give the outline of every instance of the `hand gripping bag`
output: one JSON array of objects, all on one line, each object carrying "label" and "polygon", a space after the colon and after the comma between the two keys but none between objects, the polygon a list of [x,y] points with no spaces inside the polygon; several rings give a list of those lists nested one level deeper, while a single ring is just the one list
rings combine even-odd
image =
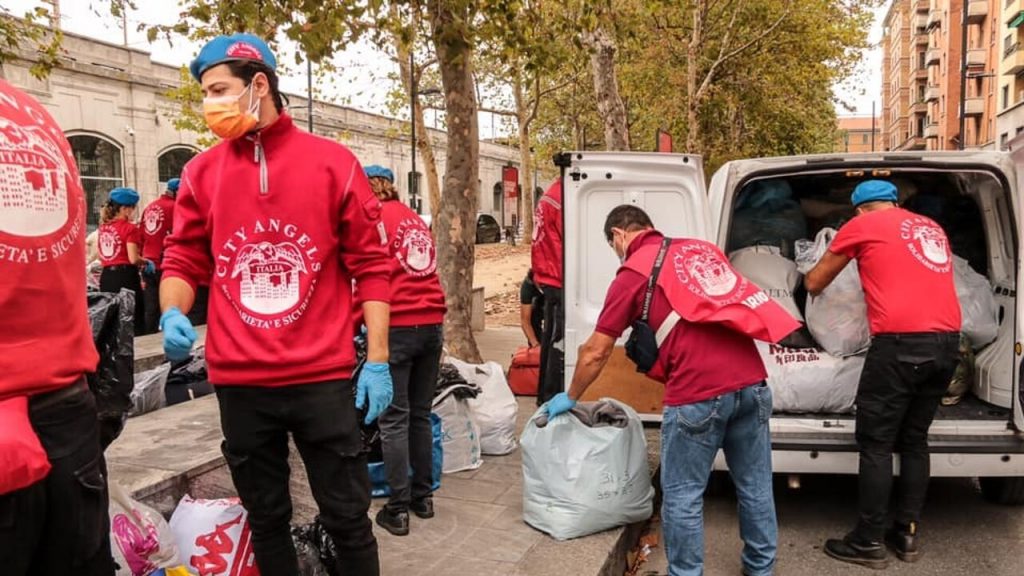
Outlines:
[{"label": "hand gripping bag", "polygon": [[518,405],[514,395],[509,387],[502,366],[495,362],[488,362],[484,364],[470,364],[452,358],[448,360],[470,384],[475,384],[480,387],[481,393],[467,401],[472,415],[480,430],[481,453],[485,455],[506,455],[517,448],[516,420]]},{"label": "hand gripping bag", "polygon": [[549,420],[542,407],[530,418],[521,439],[523,465],[523,517],[525,522],[559,540],[577,538],[627,524],[646,520],[651,516],[654,494],[647,462],[646,441],[640,418],[629,406],[615,400],[606,398],[596,402],[581,402],[570,412]]},{"label": "hand gripping bag", "polygon": [[116,482],[109,481],[109,511],[111,531],[111,549],[115,562],[120,566],[116,576],[149,576],[159,569],[170,569],[182,565],[178,552],[174,537],[166,520],[156,511],[132,499],[126,490]]},{"label": "hand gripping bag", "polygon": [[[841,357],[856,355],[866,351],[870,344],[870,333],[866,305],[856,263],[852,260],[819,296],[809,296],[805,308],[806,324],[815,340],[825,351],[834,356]],[[796,246],[798,270],[803,274],[809,272],[823,257],[836,234],[834,229],[824,228],[818,234],[814,242],[800,240]]]}]

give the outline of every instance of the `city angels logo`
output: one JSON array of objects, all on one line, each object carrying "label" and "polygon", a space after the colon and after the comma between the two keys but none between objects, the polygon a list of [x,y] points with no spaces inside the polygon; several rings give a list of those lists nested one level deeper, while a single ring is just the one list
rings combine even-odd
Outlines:
[{"label": "city angels logo", "polygon": [[260,219],[251,226],[240,227],[224,243],[216,259],[216,275],[221,281],[219,288],[227,297],[246,324],[263,329],[276,328],[296,322],[304,313],[315,290],[317,277],[322,265],[318,259],[318,249],[310,236],[304,233],[295,225],[276,219]]},{"label": "city angels logo", "polygon": [[729,299],[732,294],[736,300],[744,293],[747,281],[736,274],[728,263],[712,249],[699,243],[684,243],[676,246],[672,255],[674,268],[678,279],[690,289],[693,293],[706,299],[720,301]]},{"label": "city angels logo", "polygon": [[156,234],[160,229],[166,215],[160,206],[154,206],[146,211],[143,218],[143,224],[145,232],[150,235]]},{"label": "city angels logo", "polygon": [[902,221],[900,229],[901,239],[906,242],[906,247],[917,260],[927,268],[935,272],[946,273],[951,269],[951,259],[947,236],[941,228],[931,220],[921,217],[914,217]]},{"label": "city angels logo", "polygon": [[121,249],[122,245],[122,241],[119,235],[115,229],[107,227],[102,227],[99,233],[97,243],[98,252],[104,260],[110,260],[117,256]]},{"label": "city angels logo", "polygon": [[419,277],[426,276],[435,272],[436,268],[436,250],[432,238],[419,219],[405,219],[399,225],[394,236],[393,245],[395,256],[408,275]]},{"label": "city angels logo", "polygon": [[59,146],[41,126],[20,126],[0,115],[0,232],[23,237],[39,237],[51,234],[61,229],[69,220],[68,182],[73,178]]}]

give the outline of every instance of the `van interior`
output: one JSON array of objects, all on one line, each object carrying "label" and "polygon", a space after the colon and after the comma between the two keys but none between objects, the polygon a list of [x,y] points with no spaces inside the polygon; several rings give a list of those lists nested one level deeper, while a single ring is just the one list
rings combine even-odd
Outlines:
[{"label": "van interior", "polygon": [[[1009,188],[991,172],[913,168],[893,168],[884,172],[884,176],[898,187],[900,206],[931,218],[946,230],[953,253],[967,261],[972,269],[988,279],[995,297],[999,326],[997,340],[975,351],[974,384],[958,404],[941,408],[936,418],[950,420],[1009,420],[1014,360],[1015,271],[1017,240]],[[790,197],[789,209],[800,211],[789,216],[804,219],[797,225],[798,233],[811,241],[823,227],[839,228],[856,214],[850,203],[850,194],[858,183],[872,176],[861,170],[842,168],[756,176],[740,184],[739,190],[726,205],[720,239],[729,253],[747,246],[766,243],[764,238],[750,238],[751,225],[737,216],[738,211],[759,201],[752,196],[762,192],[766,181],[784,181]],[[788,258],[793,258],[794,246],[786,238],[776,242],[769,239],[768,244],[777,245]],[[794,295],[800,310],[804,310],[807,296],[801,282]],[[780,417],[806,415],[775,414]]]}]

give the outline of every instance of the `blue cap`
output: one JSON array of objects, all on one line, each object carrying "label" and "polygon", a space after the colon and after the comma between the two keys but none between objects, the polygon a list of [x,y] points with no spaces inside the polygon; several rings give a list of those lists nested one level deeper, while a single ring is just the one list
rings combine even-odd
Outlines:
[{"label": "blue cap", "polygon": [[138,193],[134,189],[121,187],[110,190],[109,196],[109,200],[123,206],[134,206],[139,203],[140,197]]},{"label": "blue cap", "polygon": [[394,181],[394,176],[391,170],[382,166],[376,165],[371,165],[364,168],[365,173],[368,178],[376,177],[385,179],[393,183]]},{"label": "blue cap", "polygon": [[890,182],[882,180],[868,180],[857,185],[851,196],[851,202],[855,207],[868,202],[886,201],[887,202],[897,202],[898,198],[897,187]]},{"label": "blue cap", "polygon": [[238,33],[227,36],[218,36],[207,43],[192,62],[190,66],[190,72],[197,81],[201,81],[202,74],[210,68],[219,64],[231,61],[249,61],[256,62],[266,65],[271,71],[276,70],[276,59],[265,41],[254,35],[243,33]]},{"label": "blue cap", "polygon": [[167,181],[166,187],[168,191],[172,192],[176,192],[179,190],[180,182],[180,178],[172,178]]}]

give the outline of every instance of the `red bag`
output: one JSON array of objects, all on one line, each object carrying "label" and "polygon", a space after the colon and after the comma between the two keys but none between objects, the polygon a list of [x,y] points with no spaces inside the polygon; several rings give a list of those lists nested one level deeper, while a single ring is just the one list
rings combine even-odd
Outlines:
[{"label": "red bag", "polygon": [[48,458],[30,422],[28,412],[28,398],[23,396],[0,401],[0,496],[29,486],[45,478],[51,468]]},{"label": "red bag", "polygon": [[540,346],[531,348],[524,346],[517,349],[513,356],[508,375],[508,383],[513,393],[517,395],[536,396],[539,383],[540,355]]}]

